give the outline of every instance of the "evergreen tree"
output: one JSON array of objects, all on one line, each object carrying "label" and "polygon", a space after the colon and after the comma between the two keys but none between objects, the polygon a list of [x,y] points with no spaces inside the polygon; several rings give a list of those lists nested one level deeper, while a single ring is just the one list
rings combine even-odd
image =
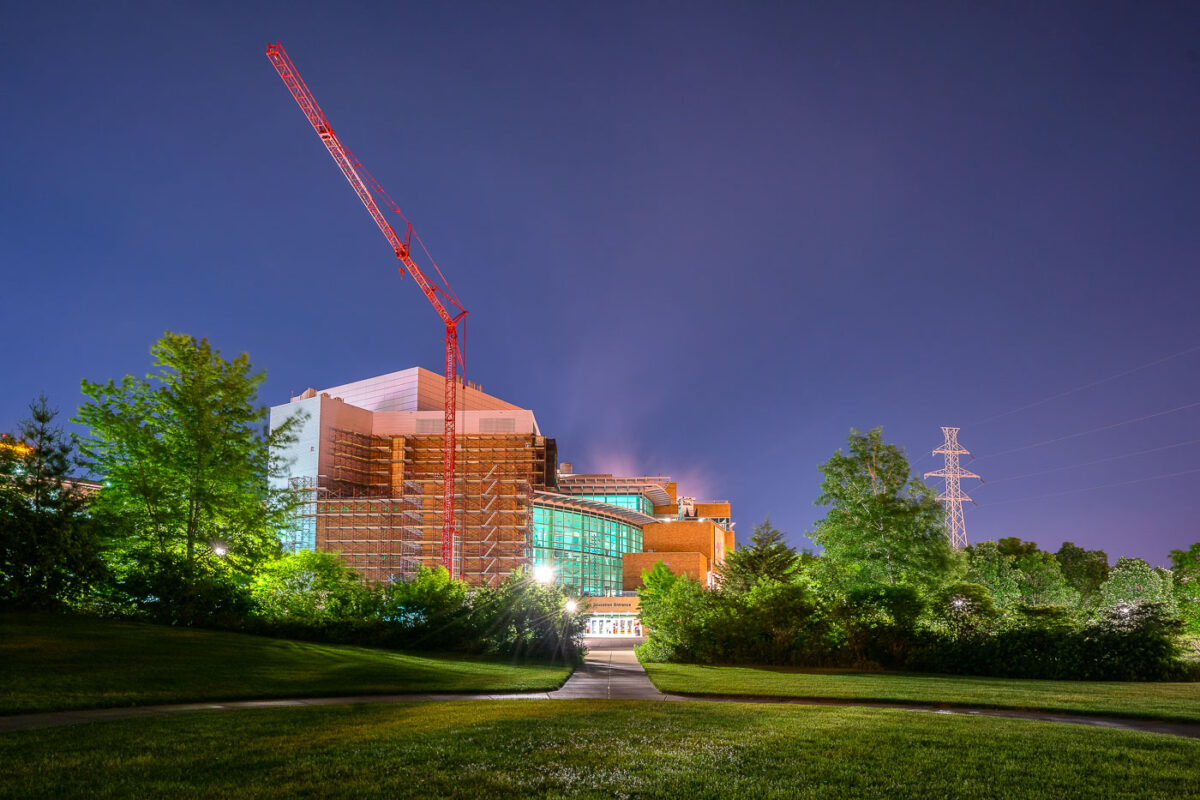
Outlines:
[{"label": "evergreen tree", "polygon": [[151,348],[155,371],[143,379],[130,375],[118,382],[96,383],[84,380],[81,389],[88,398],[75,419],[91,429],[81,448],[92,469],[104,477],[104,487],[95,500],[97,510],[121,521],[121,552],[144,568],[180,574],[189,586],[200,572],[218,573],[233,568],[245,569],[280,550],[278,533],[295,503],[292,493],[269,490],[268,478],[283,466],[272,462],[271,449],[289,443],[300,420],[294,418],[264,436],[268,410],[257,403],[257,392],[265,374],[253,371],[245,353],[228,361],[205,340],[168,332]]},{"label": "evergreen tree", "polygon": [[959,577],[965,562],[952,548],[945,533],[943,509],[932,488],[910,474],[909,465],[900,447],[882,442],[882,428],[876,428],[865,434],[852,429],[845,454],[840,450],[820,468],[824,478],[816,505],[831,506],[825,518],[818,522],[811,538],[825,549],[820,562],[829,578],[843,589],[882,584],[895,585],[904,583],[931,589]]},{"label": "evergreen tree", "polygon": [[787,581],[796,571],[800,559],[796,551],[784,542],[782,532],[770,524],[769,517],[755,527],[748,545],[738,548],[726,555],[725,563],[720,569],[723,589],[738,592],[747,592],[761,580]]},{"label": "evergreen tree", "polygon": [[21,421],[15,436],[5,438],[0,446],[0,605],[33,608],[51,608],[75,599],[104,573],[95,523],[86,514],[86,498],[70,475],[75,466],[74,441],[53,423],[57,413],[42,395],[29,405],[29,416]]}]

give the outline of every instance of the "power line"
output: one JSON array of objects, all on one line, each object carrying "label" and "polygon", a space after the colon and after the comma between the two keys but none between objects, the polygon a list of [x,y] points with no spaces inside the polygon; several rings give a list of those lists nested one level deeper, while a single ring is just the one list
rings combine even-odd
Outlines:
[{"label": "power line", "polygon": [[1200,438],[1190,440],[1124,454],[1071,464],[1054,468],[991,480],[986,485],[977,488],[983,488],[998,483],[1058,472],[1070,469],[1102,463],[1189,445],[1200,443]]},{"label": "power line", "polygon": [[1045,494],[996,501],[986,504],[989,506],[1040,499],[1121,486],[1154,480],[1165,479],[1200,472],[1200,468],[1196,468],[1177,472],[1143,477],[1120,482],[1099,485]]},{"label": "power line", "polygon": [[1200,406],[1200,400],[1189,404],[1166,410],[1071,434],[1042,441],[1019,447],[980,456],[979,460],[1028,450],[1058,442],[1080,437],[1094,433],[1112,429],[1150,419],[1175,413],[1195,407]]},{"label": "power line", "polygon": [[1101,379],[1066,390],[1014,409],[987,417],[964,426],[970,428],[976,426],[1039,406],[1052,401],[1117,379],[1166,362],[1171,360],[1200,350],[1200,345],[1195,345],[1184,350],[1140,365]]}]

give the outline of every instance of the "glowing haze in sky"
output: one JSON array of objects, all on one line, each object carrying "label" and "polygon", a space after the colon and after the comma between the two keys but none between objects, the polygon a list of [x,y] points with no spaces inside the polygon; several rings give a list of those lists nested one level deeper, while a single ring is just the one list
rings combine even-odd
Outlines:
[{"label": "glowing haze in sky", "polygon": [[264,402],[417,364],[440,369],[442,327],[415,285],[398,279],[390,251],[264,57],[265,44],[281,39],[341,136],[412,218],[467,308],[467,376],[492,393],[531,408],[577,470],[674,474],[689,494],[732,501],[742,537],[768,513],[796,544],[817,518],[818,467],[853,427],[884,426],[886,438],[907,447],[920,473],[935,468],[940,425],[957,425],[987,486],[966,485],[979,504],[966,512],[970,540],[1016,535],[1056,549],[1062,540],[1164,562],[1168,550],[1200,539],[1200,313],[1200,7],[1193,3],[540,3],[151,3],[8,4],[0,31],[0,85],[3,89],[0,231],[4,300],[0,429],[11,428],[38,391],[69,412],[79,402],[78,381],[146,371],[149,344],[167,329],[207,336],[230,355],[244,350],[268,373]]}]

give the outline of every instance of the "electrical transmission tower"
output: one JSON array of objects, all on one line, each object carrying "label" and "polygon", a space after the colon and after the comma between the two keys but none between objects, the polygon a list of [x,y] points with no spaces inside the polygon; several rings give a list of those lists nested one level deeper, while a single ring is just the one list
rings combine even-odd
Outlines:
[{"label": "electrical transmission tower", "polygon": [[980,476],[961,467],[959,461],[959,455],[972,455],[958,443],[957,438],[960,427],[941,427],[945,437],[945,442],[931,453],[944,455],[944,465],[941,470],[925,473],[924,478],[941,477],[945,479],[945,488],[938,498],[944,504],[945,510],[947,532],[953,547],[960,549],[967,545],[965,522],[962,505],[963,501],[975,502],[961,489],[961,479],[972,478],[982,481]]}]

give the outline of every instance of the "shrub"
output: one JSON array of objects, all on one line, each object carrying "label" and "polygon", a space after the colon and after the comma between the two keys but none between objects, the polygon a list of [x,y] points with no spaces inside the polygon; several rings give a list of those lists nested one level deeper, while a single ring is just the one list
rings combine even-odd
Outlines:
[{"label": "shrub", "polygon": [[577,611],[567,611],[566,604],[569,599],[560,587],[536,582],[522,571],[509,576],[495,589],[480,589],[472,594],[470,600],[473,614],[479,615],[483,643],[488,651],[520,658],[531,657],[570,661],[577,659],[580,653],[583,630],[582,615]]},{"label": "shrub", "polygon": [[1116,608],[1084,626],[1073,624],[1059,617],[1046,624],[1023,623],[981,637],[959,638],[944,634],[931,634],[924,647],[915,652],[908,666],[914,670],[967,674],[1064,680],[1177,680],[1187,677],[1189,669],[1180,658],[1178,638],[1180,624],[1157,604]]},{"label": "shrub", "polygon": [[990,630],[998,615],[986,586],[975,583],[963,582],[949,585],[935,593],[928,609],[929,622],[934,630],[945,633],[958,640],[976,638]]},{"label": "shrub", "polygon": [[809,587],[799,583],[763,580],[741,597],[727,598],[725,614],[714,614],[715,619],[729,622],[725,651],[721,653],[722,660],[780,665],[828,665],[834,662],[845,641],[845,634]]},{"label": "shrub", "polygon": [[174,625],[204,625],[222,627],[235,627],[248,617],[253,605],[249,590],[231,575],[198,566],[190,566],[182,556],[167,553],[157,555],[139,554],[123,565],[122,574],[106,587],[102,587],[95,605],[113,611],[142,617],[155,622]]},{"label": "shrub", "polygon": [[465,582],[452,580],[446,568],[440,566],[435,568],[421,567],[411,579],[378,587],[374,594],[375,615],[381,621],[404,629],[409,646],[428,649],[463,650],[481,650],[484,646],[481,633],[483,623],[470,604],[471,595]]},{"label": "shrub", "polygon": [[269,619],[308,622],[364,618],[369,592],[362,583],[357,572],[350,568],[333,552],[301,551],[267,563],[254,578],[251,584],[251,593],[256,605],[256,612]]},{"label": "shrub", "polygon": [[917,622],[925,608],[920,592],[914,587],[903,585],[884,585],[863,588],[849,592],[838,610],[838,617],[844,628],[854,665],[865,666],[901,667],[905,662],[909,652],[915,643]]}]

